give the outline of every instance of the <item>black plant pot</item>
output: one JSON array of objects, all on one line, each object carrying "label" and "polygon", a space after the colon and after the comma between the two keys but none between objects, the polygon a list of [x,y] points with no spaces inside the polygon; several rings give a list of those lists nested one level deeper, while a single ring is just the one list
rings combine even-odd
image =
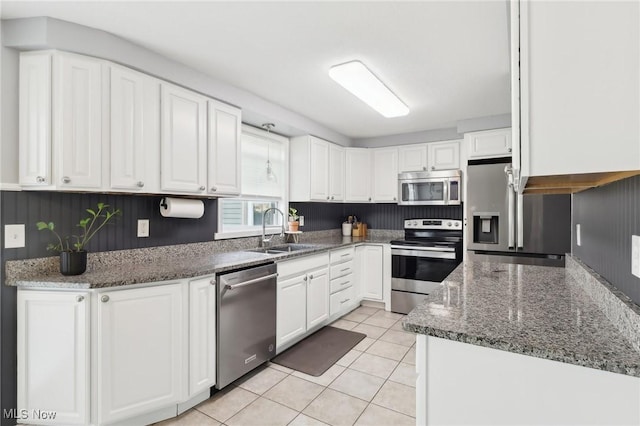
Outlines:
[{"label": "black plant pot", "polygon": [[80,275],[86,271],[87,261],[87,251],[64,251],[60,253],[60,272],[64,275],[70,276],[75,275]]}]

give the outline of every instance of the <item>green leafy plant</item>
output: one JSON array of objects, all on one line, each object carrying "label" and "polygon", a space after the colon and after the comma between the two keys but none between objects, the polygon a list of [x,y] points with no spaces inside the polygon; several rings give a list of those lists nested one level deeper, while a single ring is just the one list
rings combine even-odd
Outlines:
[{"label": "green leafy plant", "polygon": [[48,230],[54,234],[57,239],[57,244],[52,243],[48,244],[47,249],[59,252],[66,251],[83,251],[86,245],[96,234],[101,229],[114,217],[121,214],[120,209],[113,209],[109,211],[109,205],[102,203],[97,203],[97,211],[92,209],[86,209],[90,216],[80,220],[76,226],[82,229],[81,235],[73,235],[61,237],[59,233],[55,230],[55,224],[52,222],[37,222],[36,227],[40,230]]},{"label": "green leafy plant", "polygon": [[298,212],[297,209],[293,208],[289,208],[289,220],[292,221],[297,221],[299,217],[297,213]]}]

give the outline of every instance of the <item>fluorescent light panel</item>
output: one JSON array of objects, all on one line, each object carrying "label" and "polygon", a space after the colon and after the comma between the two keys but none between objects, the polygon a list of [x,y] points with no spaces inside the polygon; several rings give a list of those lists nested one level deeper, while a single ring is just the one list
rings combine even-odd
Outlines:
[{"label": "fluorescent light panel", "polygon": [[350,92],[386,118],[392,118],[407,115],[410,109],[388,88],[361,62],[356,60],[331,67],[329,71],[330,77]]}]

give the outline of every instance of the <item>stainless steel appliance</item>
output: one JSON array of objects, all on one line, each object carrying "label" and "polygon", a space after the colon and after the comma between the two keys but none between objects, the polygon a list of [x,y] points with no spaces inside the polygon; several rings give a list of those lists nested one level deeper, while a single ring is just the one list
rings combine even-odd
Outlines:
[{"label": "stainless steel appliance", "polygon": [[571,251],[571,202],[570,195],[544,195],[540,194],[522,195],[514,191],[510,157],[501,159],[469,161],[467,172],[467,195],[465,203],[467,212],[467,247],[471,259],[494,260],[511,263],[519,263],[558,266],[564,266],[564,254]]},{"label": "stainless steel appliance", "polygon": [[443,170],[439,171],[427,171],[405,172],[398,174],[398,204],[403,205],[457,205],[461,204],[460,196],[461,192],[461,174],[460,170]]},{"label": "stainless steel appliance", "polygon": [[276,334],[276,265],[272,263],[267,265],[240,270],[218,275],[217,280],[218,297],[217,302],[217,373],[216,388],[221,389],[253,369],[275,356]]},{"label": "stainless steel appliance", "polygon": [[410,219],[404,222],[405,239],[391,241],[392,271],[391,311],[406,314],[418,305],[431,292],[440,286],[442,282],[462,261],[462,242],[463,238],[462,221],[446,219]]}]

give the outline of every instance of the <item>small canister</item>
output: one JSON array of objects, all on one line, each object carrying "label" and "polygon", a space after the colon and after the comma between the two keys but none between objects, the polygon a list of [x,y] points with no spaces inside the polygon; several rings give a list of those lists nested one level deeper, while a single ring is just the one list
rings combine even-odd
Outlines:
[{"label": "small canister", "polygon": [[342,235],[345,236],[351,236],[352,232],[352,224],[347,222],[344,222],[342,225]]}]

